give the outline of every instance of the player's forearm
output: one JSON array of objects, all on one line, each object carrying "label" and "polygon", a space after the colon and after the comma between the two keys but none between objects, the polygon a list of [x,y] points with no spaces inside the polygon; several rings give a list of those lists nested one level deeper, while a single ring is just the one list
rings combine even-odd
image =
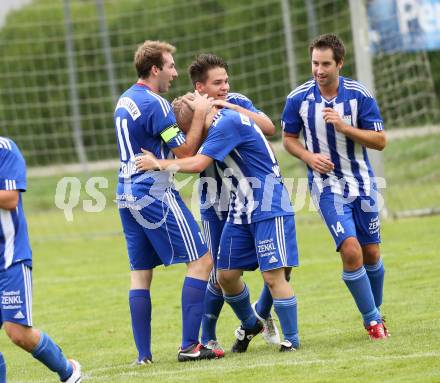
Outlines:
[{"label": "player's forearm", "polygon": [[270,136],[274,135],[276,132],[275,126],[268,116],[262,113],[257,113],[244,108],[240,106],[236,105],[236,111],[237,111],[251,118],[260,128],[265,135]]},{"label": "player's forearm", "polygon": [[377,150],[381,151],[385,148],[386,144],[386,136],[384,131],[376,132],[378,131],[359,129],[347,124],[343,124],[339,131],[354,141],[368,148]]},{"label": "player's forearm", "polygon": [[182,150],[178,157],[181,158],[189,157],[195,155],[199,149],[202,143],[204,130],[205,114],[204,110],[200,110],[196,109],[194,115],[190,128],[186,136],[186,140],[185,144],[181,145]]},{"label": "player's forearm", "polygon": [[0,190],[0,209],[11,210],[15,209],[17,207],[19,200],[19,191],[15,190]]},{"label": "player's forearm", "polygon": [[283,137],[283,143],[284,147],[286,150],[288,152],[299,159],[308,164],[309,158],[311,154],[304,146],[300,141],[298,137],[291,136],[284,134]]},{"label": "player's forearm", "polygon": [[157,160],[156,166],[154,170],[161,170],[177,172],[186,173],[199,173],[203,171],[202,165],[198,159],[196,155],[192,157],[183,158],[175,159],[167,159]]}]

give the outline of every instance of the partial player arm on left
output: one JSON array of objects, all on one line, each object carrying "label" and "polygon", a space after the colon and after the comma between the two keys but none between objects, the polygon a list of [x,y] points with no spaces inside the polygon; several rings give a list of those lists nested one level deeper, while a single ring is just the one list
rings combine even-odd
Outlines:
[{"label": "partial player arm on left", "polygon": [[19,201],[19,191],[17,190],[0,190],[0,209],[10,210],[14,210],[17,206]]},{"label": "partial player arm on left", "polygon": [[20,190],[26,190],[25,181],[25,177],[24,166],[21,166],[21,159],[16,156],[11,150],[3,149],[0,154],[0,209],[11,210],[15,209],[19,202],[19,196]]}]

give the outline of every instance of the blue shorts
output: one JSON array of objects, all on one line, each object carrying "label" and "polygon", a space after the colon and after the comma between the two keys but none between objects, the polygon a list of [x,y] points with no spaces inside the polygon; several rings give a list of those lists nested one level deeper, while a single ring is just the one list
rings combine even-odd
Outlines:
[{"label": "blue shorts", "polygon": [[[335,242],[337,252],[345,238],[352,237],[357,238],[361,246],[374,243],[380,243],[380,219],[375,197],[375,194],[368,196],[360,196],[349,199],[330,192],[324,192],[319,197],[319,205],[317,207],[331,234]],[[314,199],[315,205],[317,204],[316,198]]]},{"label": "blue shorts", "polygon": [[169,189],[164,192],[162,200],[157,199],[142,209],[125,207],[119,209],[121,219],[127,247],[131,270],[148,270],[162,264],[166,266],[173,264],[193,262],[208,252],[204,237],[195,219],[182,200],[179,194],[175,190]]},{"label": "blue shorts", "polygon": [[205,237],[210,251],[213,259],[213,268],[210,275],[210,282],[216,285],[217,281],[216,275],[217,267],[217,259],[220,242],[221,235],[226,222],[226,220],[222,220],[215,216],[210,217],[202,217],[202,224]]},{"label": "blue shorts", "polygon": [[217,262],[217,269],[250,270],[254,270],[259,267],[261,272],[284,267],[293,267],[298,266],[298,252],[297,248],[295,224],[293,215],[280,216],[249,224],[234,224],[230,222],[226,222],[221,238]]},{"label": "blue shorts", "polygon": [[20,262],[13,264],[6,270],[0,271],[0,328],[2,323],[6,321],[15,323],[30,327],[32,327],[32,272],[31,268],[22,262]]}]

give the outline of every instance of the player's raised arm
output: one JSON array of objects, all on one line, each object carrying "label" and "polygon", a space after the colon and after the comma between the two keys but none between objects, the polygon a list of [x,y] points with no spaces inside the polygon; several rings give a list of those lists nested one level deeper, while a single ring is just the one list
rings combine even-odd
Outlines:
[{"label": "player's raised arm", "polygon": [[179,158],[184,158],[192,156],[197,153],[198,149],[199,149],[203,138],[204,124],[207,112],[212,108],[212,102],[206,95],[202,96],[196,91],[194,94],[194,99],[191,101],[193,109],[193,115],[191,124],[186,136],[185,142],[179,146],[171,149],[175,156]]},{"label": "player's raised arm", "polygon": [[[386,144],[386,133],[382,130],[377,130],[365,129],[354,127],[343,122],[338,112],[332,108],[323,108],[323,117],[326,122],[334,125],[336,131],[340,132],[354,141],[368,148],[377,150],[381,151],[385,148]],[[377,126],[380,126],[377,122]]]},{"label": "player's raised arm", "polygon": [[214,100],[214,105],[222,107],[226,107],[234,110],[251,118],[260,128],[265,135],[269,136],[273,136],[276,132],[275,126],[271,120],[265,113],[252,111],[237,104],[234,104],[227,101],[220,99],[216,99],[218,100]]}]

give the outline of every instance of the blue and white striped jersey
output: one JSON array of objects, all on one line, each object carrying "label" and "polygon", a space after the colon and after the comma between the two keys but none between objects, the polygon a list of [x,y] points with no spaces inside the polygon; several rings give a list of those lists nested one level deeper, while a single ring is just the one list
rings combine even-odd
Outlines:
[{"label": "blue and white striped jersey", "polygon": [[325,100],[320,94],[319,88],[315,80],[311,80],[298,87],[288,95],[281,120],[283,130],[288,133],[298,134],[303,131],[306,149],[314,153],[327,154],[335,165],[334,171],[324,175],[308,168],[309,187],[316,186],[320,192],[324,190],[330,190],[334,193],[346,196],[362,196],[369,195],[374,184],[374,174],[368,158],[366,148],[347,137],[341,133],[337,132],[332,124],[326,124],[323,118],[323,108],[331,107],[338,111],[344,122],[360,129],[379,131],[383,130],[383,121],[377,103],[369,91],[359,82],[340,76],[339,81],[338,96],[332,100]]},{"label": "blue and white striped jersey", "polygon": [[230,195],[228,221],[237,224],[247,224],[278,216],[294,214],[288,193],[284,186],[277,160],[260,128],[248,117],[230,109],[224,108],[218,112],[210,128],[206,139],[198,152],[210,157],[217,161],[224,174],[224,182],[229,182]]},{"label": "blue and white striped jersey", "polygon": [[[200,201],[200,212],[202,220],[209,220],[210,217],[217,218],[221,220],[226,220],[228,216],[229,202],[229,195],[230,191],[227,184],[223,182],[223,172],[220,166],[215,162],[199,175],[201,180],[199,189]],[[263,113],[255,107],[250,99],[242,94],[233,92],[227,94],[226,101],[242,107],[253,112]]]},{"label": "blue and white striped jersey", "polygon": [[[5,270],[13,264],[23,261],[32,268],[32,254],[29,242],[27,226],[22,204],[22,197],[20,192],[19,202],[15,210],[0,209],[0,270]],[[0,190],[11,190],[26,191],[26,166],[25,161],[18,147],[11,139],[0,137]]]},{"label": "blue and white striped jersey", "polygon": [[171,186],[171,180],[168,172],[137,172],[134,160],[136,155],[142,154],[141,147],[153,153],[159,159],[172,158],[172,153],[170,149],[182,145],[185,141],[185,136],[178,126],[170,103],[143,84],[137,83],[124,92],[119,99],[116,106],[114,116],[120,159],[119,183],[123,183],[129,181],[136,182],[147,186],[159,181],[163,184]]},{"label": "blue and white striped jersey", "polygon": [[263,113],[255,107],[250,99],[244,95],[240,93],[235,92],[231,92],[230,94],[229,92],[226,98],[226,101],[236,105],[238,105],[253,112],[259,113]]}]

